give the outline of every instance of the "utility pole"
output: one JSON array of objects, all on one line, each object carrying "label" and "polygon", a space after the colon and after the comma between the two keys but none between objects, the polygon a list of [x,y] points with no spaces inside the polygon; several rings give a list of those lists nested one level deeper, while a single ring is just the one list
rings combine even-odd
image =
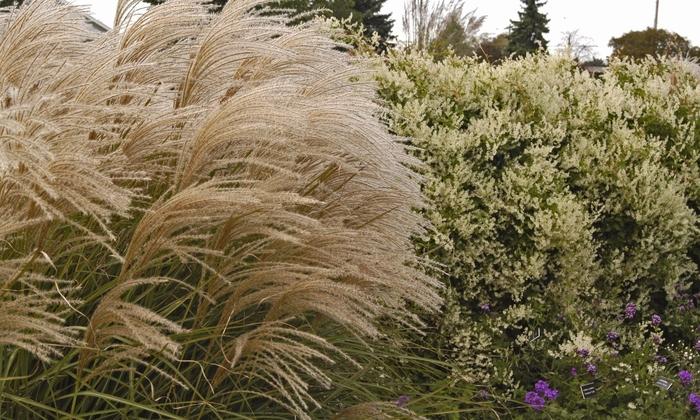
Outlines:
[{"label": "utility pole", "polygon": [[659,0],[656,0],[655,18],[654,21],[654,30],[657,30],[658,28],[658,23],[659,5]]}]

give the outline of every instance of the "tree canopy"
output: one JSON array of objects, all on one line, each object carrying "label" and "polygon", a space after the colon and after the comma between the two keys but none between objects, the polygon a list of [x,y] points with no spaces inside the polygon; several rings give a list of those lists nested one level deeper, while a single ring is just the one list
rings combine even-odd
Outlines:
[{"label": "tree canopy", "polygon": [[676,33],[660,29],[647,28],[645,31],[630,31],[617,38],[612,38],[608,45],[613,48],[612,57],[627,57],[635,59],[642,59],[648,56],[683,56],[700,57],[700,49],[697,47],[693,47],[688,39]]},{"label": "tree canopy", "polygon": [[488,37],[484,37],[481,41],[477,50],[477,55],[482,59],[493,64],[497,64],[499,63],[508,56],[509,37],[507,33],[502,33],[495,36]]},{"label": "tree canopy", "polygon": [[[210,0],[209,2],[214,6],[215,6],[220,9],[224,5],[226,4],[228,0]],[[167,0],[140,0],[146,3],[153,4],[161,4],[165,2]]]},{"label": "tree canopy", "polygon": [[[380,37],[380,49],[384,50],[393,39],[392,30],[394,22],[390,14],[385,14],[381,13],[381,9],[386,0],[278,0],[277,3],[280,8],[290,9],[300,13],[321,9],[327,10],[327,16],[332,16],[340,19],[351,18],[353,22],[357,22],[362,24],[364,28],[364,35],[370,37],[375,31]],[[212,0],[211,3],[218,8],[224,7],[228,0]],[[151,4],[160,4],[166,0],[142,0]]]},{"label": "tree canopy", "polygon": [[450,13],[446,18],[440,31],[435,39],[430,45],[430,49],[436,59],[440,59],[446,56],[450,47],[456,55],[464,57],[470,55],[474,52],[475,42],[468,37],[464,26],[461,21],[460,15],[456,13]]},{"label": "tree canopy", "polygon": [[520,56],[543,49],[547,51],[547,41],[544,37],[544,34],[549,32],[548,26],[549,20],[546,15],[539,10],[544,6],[547,2],[538,0],[522,0],[522,10],[518,13],[519,19],[511,22],[509,39],[508,52]]},{"label": "tree canopy", "polygon": [[22,4],[24,0],[0,0],[0,7],[7,7],[14,6],[18,6]]}]

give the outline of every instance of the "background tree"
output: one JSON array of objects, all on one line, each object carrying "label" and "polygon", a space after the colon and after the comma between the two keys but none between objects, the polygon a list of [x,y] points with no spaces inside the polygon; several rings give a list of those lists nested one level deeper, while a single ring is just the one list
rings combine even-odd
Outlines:
[{"label": "background tree", "polygon": [[[385,50],[395,37],[392,35],[392,31],[394,22],[391,18],[391,14],[385,14],[381,13],[382,6],[387,0],[279,0],[277,4],[280,8],[290,9],[300,13],[321,9],[327,10],[326,15],[335,17],[340,19],[351,18],[354,22],[358,22],[362,24],[364,28],[364,35],[370,37],[375,31],[380,37],[380,50]],[[218,10],[226,4],[228,0],[212,0],[211,2]],[[142,0],[151,4],[161,4],[166,0]]]},{"label": "background tree", "polygon": [[576,61],[580,63],[590,60],[594,57],[594,50],[595,46],[591,38],[581,35],[577,29],[573,31],[568,31],[563,34],[560,44],[558,45],[559,51],[570,55]]},{"label": "background tree", "polygon": [[[210,0],[210,3],[218,9],[222,7],[226,4],[228,0]],[[146,3],[153,4],[161,4],[165,2],[167,0],[140,0]]]},{"label": "background tree", "polygon": [[375,32],[381,37],[380,48],[384,49],[396,38],[392,33],[394,22],[390,13],[383,14],[381,11],[382,7],[386,0],[354,0],[353,20],[363,24],[365,31],[365,36],[370,36]]},{"label": "background tree", "polygon": [[508,51],[518,56],[523,56],[529,53],[541,50],[547,50],[547,41],[544,37],[544,34],[549,32],[548,26],[549,20],[545,14],[540,12],[540,8],[544,6],[547,2],[536,0],[522,0],[522,10],[518,13],[519,19],[511,22]]},{"label": "background tree", "polygon": [[20,6],[23,2],[25,0],[0,0],[0,7]]},{"label": "background tree", "polygon": [[503,33],[498,35],[490,37],[483,37],[480,42],[477,52],[478,57],[493,64],[498,64],[508,56],[509,37],[507,33]]},{"label": "background tree", "polygon": [[442,0],[432,3],[427,0],[407,0],[404,4],[404,13],[402,19],[403,28],[406,35],[408,45],[420,50],[444,51],[450,44],[456,49],[461,49],[468,54],[468,49],[476,45],[476,39],[485,19],[484,16],[476,16],[475,10],[464,13],[464,0]]},{"label": "background tree", "polygon": [[676,33],[660,29],[647,28],[645,31],[631,31],[626,33],[619,37],[610,39],[609,45],[613,50],[611,57],[627,57],[637,59],[641,59],[649,55],[657,57],[660,56],[683,56],[700,57],[700,50],[696,47],[692,47],[690,41],[686,38]]},{"label": "background tree", "polygon": [[464,57],[472,55],[478,50],[479,40],[478,34],[483,24],[484,17],[476,17],[473,11],[463,16],[460,10],[454,10],[447,15],[442,23],[441,28],[436,37],[430,44],[429,49],[436,59],[441,59],[448,55],[450,50],[457,56]]}]

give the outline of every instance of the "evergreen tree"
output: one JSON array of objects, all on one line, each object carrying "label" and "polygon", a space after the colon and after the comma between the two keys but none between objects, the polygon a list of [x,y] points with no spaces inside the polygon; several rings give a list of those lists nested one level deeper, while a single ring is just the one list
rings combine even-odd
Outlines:
[{"label": "evergreen tree", "polygon": [[352,19],[362,23],[365,29],[365,36],[371,36],[375,31],[381,38],[380,48],[385,49],[388,44],[395,38],[392,34],[392,30],[394,22],[390,13],[384,14],[380,13],[383,5],[387,0],[355,0],[354,9],[359,15],[354,15]]},{"label": "evergreen tree", "polygon": [[[391,34],[394,21],[389,14],[384,14],[380,13],[382,6],[388,0],[278,0],[274,7],[294,10],[301,13],[319,9],[325,9],[329,11],[328,16],[333,16],[340,19],[351,17],[354,22],[362,23],[365,29],[365,34],[368,38],[376,31],[380,37],[380,49],[384,50],[395,37]],[[211,3],[219,8],[226,4],[228,0],[211,0]],[[166,0],[142,0],[151,4],[161,4]]]},{"label": "evergreen tree", "polygon": [[23,2],[25,0],[0,0],[0,7],[6,7],[15,6],[19,7]]},{"label": "evergreen tree", "polygon": [[515,21],[511,21],[509,40],[508,52],[517,56],[522,56],[540,49],[547,50],[547,42],[543,35],[549,32],[548,26],[549,20],[545,14],[540,12],[540,8],[544,6],[547,2],[538,0],[522,0],[522,10],[518,13],[519,19]]},{"label": "evergreen tree", "polygon": [[[226,4],[228,0],[210,0],[209,2],[213,5],[219,10],[222,6]],[[165,2],[167,0],[140,0],[146,3],[155,4],[161,4]]]}]

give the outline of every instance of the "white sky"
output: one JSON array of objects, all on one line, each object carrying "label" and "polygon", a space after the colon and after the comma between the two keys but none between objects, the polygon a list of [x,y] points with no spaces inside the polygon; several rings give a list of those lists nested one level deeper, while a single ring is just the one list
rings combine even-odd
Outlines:
[{"label": "white sky", "polygon": [[[597,48],[597,55],[603,58],[607,56],[610,51],[607,45],[611,37],[620,35],[631,30],[640,30],[653,25],[655,0],[549,0],[543,10],[547,13],[550,20],[550,32],[548,36],[551,49],[560,43],[563,32],[578,30],[580,35],[589,37]],[[659,27],[676,32],[688,38],[695,45],[700,45],[700,0],[660,0]],[[466,9],[477,9],[477,14],[487,16],[484,28],[485,32],[496,34],[504,31],[510,20],[517,18],[517,12],[520,8],[520,0],[466,0]],[[95,17],[111,27],[117,0],[70,0],[74,3],[89,5]],[[401,35],[401,18],[404,0],[387,0],[384,10],[393,13],[395,21],[394,33]]]}]

